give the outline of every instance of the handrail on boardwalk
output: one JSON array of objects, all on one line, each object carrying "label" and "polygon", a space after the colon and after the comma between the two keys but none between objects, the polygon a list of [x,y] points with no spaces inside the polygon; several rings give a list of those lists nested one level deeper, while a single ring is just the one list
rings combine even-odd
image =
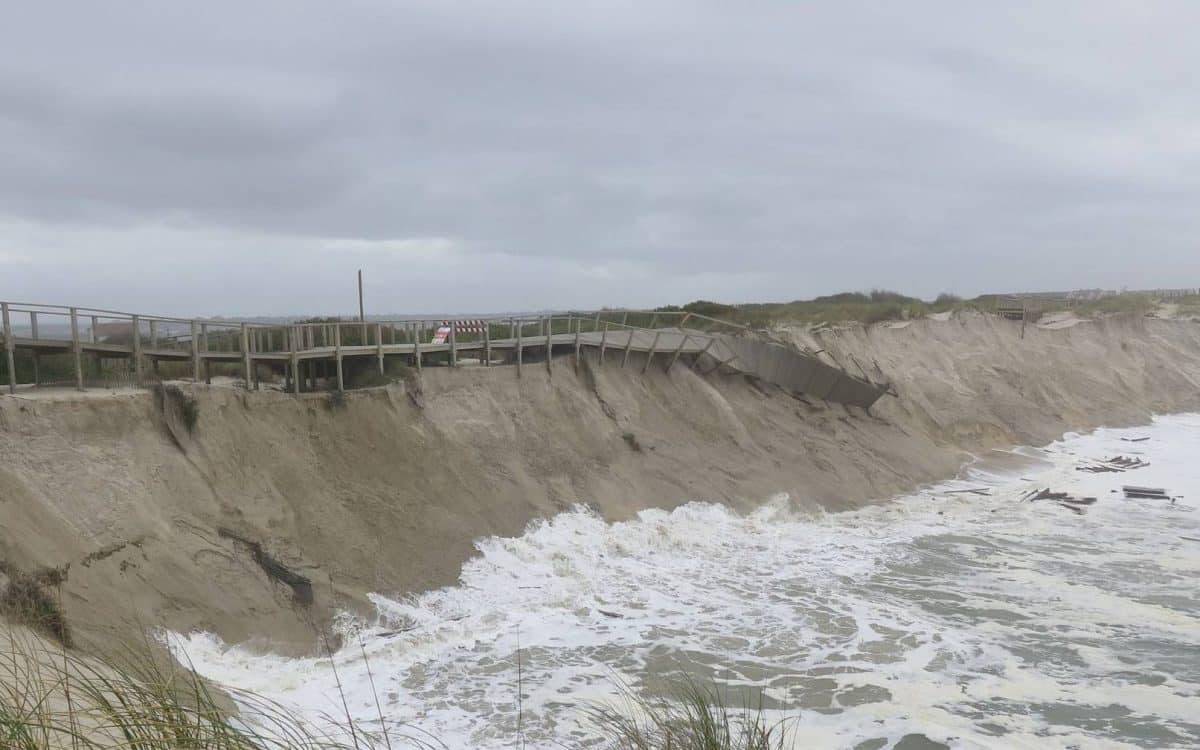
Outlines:
[{"label": "handrail on boardwalk", "polygon": [[16,350],[31,352],[33,385],[39,385],[39,358],[44,355],[71,355],[76,387],[84,388],[84,357],[132,360],[136,386],[149,381],[144,369],[147,362],[156,373],[162,362],[191,363],[191,380],[210,382],[213,364],[237,365],[247,388],[258,387],[258,368],[263,366],[283,372],[292,392],[299,393],[305,376],[315,385],[314,370],[321,369],[323,379],[335,378],[338,390],[345,389],[344,361],[370,357],[384,376],[387,356],[402,356],[419,370],[431,356],[444,354],[447,365],[460,366],[464,353],[483,366],[492,366],[497,352],[508,352],[519,376],[527,350],[543,354],[548,371],[554,354],[572,351],[577,368],[583,349],[597,351],[600,364],[610,350],[624,366],[634,352],[644,357],[643,373],[656,356],[667,359],[668,372],[683,357],[706,374],[724,370],[738,372],[796,392],[867,408],[888,389],[792,348],[759,339],[747,326],[683,311],[621,310],[385,320],[309,319],[303,321],[273,322],[225,319],[193,319],[47,304],[0,302],[3,319],[2,337],[10,393],[18,389]]}]

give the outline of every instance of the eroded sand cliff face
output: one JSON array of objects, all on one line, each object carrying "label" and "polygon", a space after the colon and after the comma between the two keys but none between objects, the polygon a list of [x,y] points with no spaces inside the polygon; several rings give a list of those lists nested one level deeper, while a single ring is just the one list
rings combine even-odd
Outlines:
[{"label": "eroded sand cliff face", "polygon": [[[848,367],[894,383],[896,390],[867,413],[799,398],[731,376],[702,377],[680,365],[665,374],[657,360],[643,376],[640,361],[587,362],[576,371],[569,358],[555,361],[552,376],[543,365],[525,367],[520,380],[511,368],[426,368],[418,395],[402,385],[347,394],[341,407],[321,393],[297,398],[280,393],[194,387],[200,418],[193,436],[173,440],[151,393],[46,399],[0,396],[0,557],[21,568],[71,565],[61,596],[78,641],[104,645],[131,623],[212,630],[229,640],[300,653],[317,648],[316,632],[340,609],[368,611],[367,592],[393,594],[453,583],[479,536],[519,534],[529,521],[584,502],[610,520],[694,500],[720,501],[748,510],[777,492],[788,492],[801,513],[849,508],[954,474],[969,451],[1053,440],[1065,431],[1144,422],[1154,413],[1200,409],[1200,323],[1117,318],[1046,331],[980,315],[907,324],[788,336]],[[312,580],[313,604],[297,604],[292,589],[268,577],[252,549],[227,533],[260,543],[268,556]]]}]

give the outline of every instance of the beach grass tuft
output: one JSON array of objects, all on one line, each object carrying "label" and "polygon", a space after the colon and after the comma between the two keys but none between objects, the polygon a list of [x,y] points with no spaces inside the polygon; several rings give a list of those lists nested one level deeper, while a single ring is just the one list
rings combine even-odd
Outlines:
[{"label": "beach grass tuft", "polygon": [[16,628],[9,628],[0,661],[0,746],[8,750],[110,750],[129,748],[139,750],[379,750],[390,747],[422,749],[443,747],[433,739],[403,734],[400,727],[353,724],[324,715],[314,722],[300,718],[288,708],[248,692],[228,691],[237,704],[238,711],[191,669],[156,654],[152,648],[129,648],[117,662],[85,656]]},{"label": "beach grass tuft", "polygon": [[795,719],[772,720],[767,717],[761,705],[737,707],[730,704],[727,690],[715,685],[703,685],[690,679],[677,684],[671,695],[664,697],[645,697],[622,685],[617,703],[593,703],[586,708],[586,714],[605,739],[601,746],[607,750],[781,750],[789,746],[788,724]]}]

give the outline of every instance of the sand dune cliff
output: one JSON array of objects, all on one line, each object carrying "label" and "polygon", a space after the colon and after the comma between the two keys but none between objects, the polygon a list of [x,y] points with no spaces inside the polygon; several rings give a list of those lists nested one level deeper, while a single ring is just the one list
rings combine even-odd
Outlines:
[{"label": "sand dune cliff", "polygon": [[[809,400],[733,376],[702,377],[680,364],[669,374],[654,366],[641,375],[641,363],[554,361],[553,374],[528,366],[519,380],[510,368],[426,368],[417,391],[403,385],[348,393],[343,406],[320,394],[302,396],[189,385],[201,414],[194,434],[180,436],[148,392],[39,398],[0,396],[0,558],[21,569],[70,566],[62,591],[64,608],[80,642],[107,643],[135,617],[140,624],[213,630],[230,640],[295,652],[315,649],[315,632],[342,608],[368,612],[366,593],[409,591],[453,583],[478,536],[519,534],[529,521],[584,502],[614,520],[644,509],[706,499],[749,509],[775,493],[788,492],[800,513],[851,508],[955,473],[969,451],[1052,440],[1066,431],[1144,422],[1154,413],[1200,409],[1200,323],[1122,317],[1045,330],[979,314],[893,326],[780,332],[794,342],[895,388],[868,413]],[[264,559],[311,581],[311,603],[268,571]]]}]

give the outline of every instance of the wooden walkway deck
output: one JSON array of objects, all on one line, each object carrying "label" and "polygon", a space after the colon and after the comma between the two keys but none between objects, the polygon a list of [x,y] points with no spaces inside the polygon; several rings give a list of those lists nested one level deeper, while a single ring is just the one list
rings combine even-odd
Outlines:
[{"label": "wooden walkway deck", "polygon": [[131,359],[136,384],[154,380],[143,371],[147,364],[156,371],[159,362],[188,362],[193,381],[209,380],[212,363],[238,364],[247,387],[256,387],[256,369],[263,364],[284,373],[290,390],[299,394],[306,382],[315,385],[317,369],[326,372],[339,390],[346,388],[346,363],[365,364],[385,374],[389,358],[398,358],[419,370],[433,362],[449,365],[511,365],[519,377],[530,354],[548,369],[554,356],[572,355],[577,365],[584,351],[594,352],[598,362],[628,366],[633,354],[642,372],[655,365],[668,371],[680,363],[706,374],[725,368],[817,398],[869,408],[887,389],[794,349],[763,340],[742,326],[690,313],[613,311],[438,320],[355,321],[337,320],[275,324],[221,320],[197,320],[58,306],[0,302],[10,393],[18,387],[14,355],[19,349],[32,352],[35,385],[41,355],[72,355],[76,387],[84,389],[84,356]]}]

